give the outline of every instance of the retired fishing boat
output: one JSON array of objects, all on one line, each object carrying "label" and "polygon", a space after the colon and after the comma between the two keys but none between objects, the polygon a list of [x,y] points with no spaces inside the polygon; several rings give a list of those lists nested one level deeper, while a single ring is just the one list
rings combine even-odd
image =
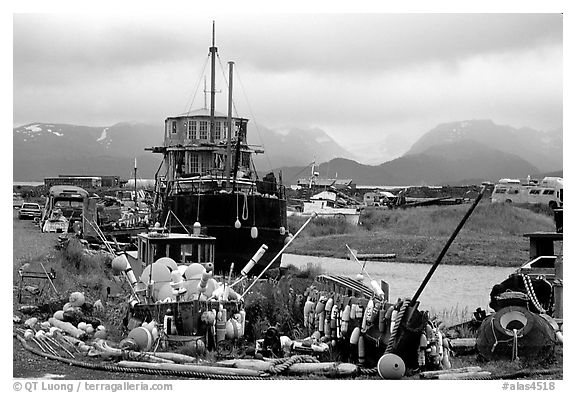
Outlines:
[{"label": "retired fishing boat", "polygon": [[[285,188],[272,172],[260,180],[252,162],[252,154],[265,152],[261,147],[247,144],[248,119],[232,114],[232,95],[233,63],[229,62],[229,85],[228,116],[215,111],[215,62],[217,54],[213,32],[212,45],[209,49],[211,64],[210,106],[165,118],[164,145],[146,149],[163,155],[163,163],[156,176],[155,205],[158,212],[158,220],[169,226],[176,217],[180,222],[175,231],[190,232],[194,231],[216,238],[216,268],[220,271],[227,271],[231,264],[242,266],[262,244],[266,244],[269,250],[254,269],[256,273],[266,266],[283,246],[287,237],[286,200]],[[281,262],[280,256],[271,268],[279,267]]]}]

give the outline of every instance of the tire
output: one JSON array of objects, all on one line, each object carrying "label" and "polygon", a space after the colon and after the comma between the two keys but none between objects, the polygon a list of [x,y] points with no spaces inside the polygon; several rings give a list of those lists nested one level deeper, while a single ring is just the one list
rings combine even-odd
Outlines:
[{"label": "tire", "polygon": [[548,204],[548,206],[552,209],[556,209],[558,207],[556,202],[554,201],[550,201]]},{"label": "tire", "polygon": [[506,198],[505,203],[510,204],[512,203],[512,200],[511,199],[507,199]]}]

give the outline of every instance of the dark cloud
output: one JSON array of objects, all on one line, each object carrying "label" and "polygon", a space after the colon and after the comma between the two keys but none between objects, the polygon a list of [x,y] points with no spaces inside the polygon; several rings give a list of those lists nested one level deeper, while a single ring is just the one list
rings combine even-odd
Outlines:
[{"label": "dark cloud", "polygon": [[[15,14],[14,19],[14,124],[40,121],[100,125],[123,121],[161,122],[166,116],[186,110],[194,93],[196,107],[202,104],[201,76],[211,42],[212,18],[217,22],[216,41],[222,66],[232,59],[237,65],[236,100],[250,99],[249,105],[237,103],[241,112],[268,126],[294,125],[323,127],[342,143],[353,140],[360,129],[366,140],[383,140],[387,134],[397,133],[416,136],[441,122],[474,118],[491,118],[498,123],[547,129],[556,128],[562,125],[562,16],[557,14],[230,14],[211,17],[177,14],[142,15],[113,15]],[[219,69],[217,89],[227,91],[222,76],[228,72]],[[216,95],[220,109],[226,107],[225,93]]]}]

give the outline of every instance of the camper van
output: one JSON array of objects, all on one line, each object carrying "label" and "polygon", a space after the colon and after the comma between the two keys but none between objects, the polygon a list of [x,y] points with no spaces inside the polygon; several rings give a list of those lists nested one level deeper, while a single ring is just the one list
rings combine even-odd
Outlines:
[{"label": "camper van", "polygon": [[495,186],[491,199],[492,203],[523,203],[544,204],[554,209],[559,208],[563,206],[563,179],[559,177],[546,177],[540,181],[528,179],[526,183],[522,183],[519,179],[500,179]]}]

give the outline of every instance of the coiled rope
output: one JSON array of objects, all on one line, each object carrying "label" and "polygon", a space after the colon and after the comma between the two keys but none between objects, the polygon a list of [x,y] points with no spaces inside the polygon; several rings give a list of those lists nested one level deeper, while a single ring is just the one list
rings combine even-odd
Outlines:
[{"label": "coiled rope", "polygon": [[410,299],[405,299],[402,304],[395,321],[394,327],[392,331],[386,348],[385,353],[386,354],[392,353],[395,342],[397,332],[400,324],[403,318],[403,316],[407,308],[410,303]]},{"label": "coiled rope", "polygon": [[298,363],[319,363],[319,360],[312,356],[308,355],[297,355],[287,358],[282,358],[271,360],[272,364],[269,369],[270,374],[280,374],[287,370],[291,365]]},{"label": "coiled rope", "polygon": [[236,380],[266,380],[271,378],[262,377],[226,375],[214,374],[199,372],[179,370],[148,369],[142,368],[128,367],[116,365],[94,363],[81,361],[62,357],[43,352],[32,347],[28,344],[24,338],[15,333],[13,335],[19,340],[24,348],[37,355],[50,359],[59,361],[67,364],[89,369],[116,372],[137,373],[142,374],[165,375],[203,379]]}]

